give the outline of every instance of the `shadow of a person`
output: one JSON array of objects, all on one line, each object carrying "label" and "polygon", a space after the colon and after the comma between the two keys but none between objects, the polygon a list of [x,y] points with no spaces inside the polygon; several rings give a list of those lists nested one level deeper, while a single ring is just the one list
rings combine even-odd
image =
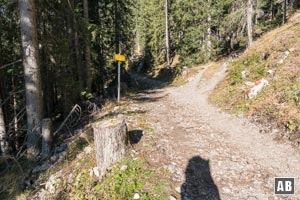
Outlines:
[{"label": "shadow of a person", "polygon": [[200,156],[196,156],[191,159],[190,160],[185,172],[186,180],[181,187],[181,196],[182,200],[220,200],[219,192],[217,186],[215,185],[213,180],[211,176],[210,169],[209,160],[202,159]]}]

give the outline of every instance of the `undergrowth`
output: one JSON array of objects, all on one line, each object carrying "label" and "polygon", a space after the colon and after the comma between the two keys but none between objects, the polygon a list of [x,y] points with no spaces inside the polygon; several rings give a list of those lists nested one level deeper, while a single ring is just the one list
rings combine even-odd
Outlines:
[{"label": "undergrowth", "polygon": [[[139,194],[141,200],[154,199],[167,199],[168,191],[170,187],[167,181],[168,174],[162,171],[155,171],[150,169],[146,161],[142,159],[131,160],[130,158],[126,158],[110,169],[108,173],[103,178],[100,182],[97,177],[91,175],[91,170],[95,164],[94,158],[90,156],[86,156],[77,163],[71,167],[72,169],[70,172],[66,173],[66,177],[57,182],[56,187],[59,193],[55,195],[55,199],[97,199],[105,199],[109,200],[113,199],[115,200],[132,199],[135,194]],[[70,177],[74,177],[71,183],[70,181]],[[126,167],[122,169],[125,165]]]},{"label": "undergrowth", "polygon": [[[139,195],[141,200],[152,199],[169,199],[171,194],[170,175],[168,171],[163,169],[152,168],[142,154],[138,155],[134,154],[134,158],[129,152],[125,158],[111,167],[101,180],[95,175],[94,168],[96,166],[95,153],[93,142],[92,126],[90,124],[81,131],[81,134],[77,135],[70,139],[67,150],[64,152],[61,161],[55,164],[49,169],[39,173],[31,175],[33,182],[29,187],[23,188],[21,186],[23,175],[22,171],[26,166],[21,163],[21,166],[16,165],[4,175],[0,177],[0,180],[6,183],[7,187],[1,187],[1,189],[6,192],[1,194],[1,199],[57,199],[61,200],[66,199],[76,200],[83,199],[91,199],[118,200],[133,199],[134,195]],[[122,116],[126,118],[129,130],[139,129],[148,133],[154,131],[146,119],[145,112],[139,105],[130,103],[124,103],[116,109],[115,105],[113,104],[103,110],[103,114],[99,113],[99,117],[95,116],[92,122]],[[86,148],[93,149],[87,153]]]}]

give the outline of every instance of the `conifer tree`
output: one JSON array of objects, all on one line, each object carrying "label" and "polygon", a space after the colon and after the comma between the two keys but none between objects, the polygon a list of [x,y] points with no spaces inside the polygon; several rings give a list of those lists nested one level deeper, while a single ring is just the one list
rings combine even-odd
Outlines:
[{"label": "conifer tree", "polygon": [[21,23],[21,33],[23,52],[23,60],[25,80],[26,103],[27,121],[27,151],[29,159],[35,159],[39,152],[39,143],[41,132],[40,128],[41,124],[42,116],[42,93],[39,62],[38,63],[39,56],[37,30],[35,3],[33,0],[19,0],[19,4]]}]

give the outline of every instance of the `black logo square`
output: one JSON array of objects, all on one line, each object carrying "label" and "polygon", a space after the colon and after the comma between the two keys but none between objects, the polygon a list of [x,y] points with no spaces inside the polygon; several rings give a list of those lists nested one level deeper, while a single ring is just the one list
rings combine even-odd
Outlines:
[{"label": "black logo square", "polygon": [[284,178],[280,178],[276,177],[275,179],[274,192],[277,196],[277,194],[283,194],[281,195],[288,194],[294,194],[295,190],[295,178],[287,178],[289,177]]}]

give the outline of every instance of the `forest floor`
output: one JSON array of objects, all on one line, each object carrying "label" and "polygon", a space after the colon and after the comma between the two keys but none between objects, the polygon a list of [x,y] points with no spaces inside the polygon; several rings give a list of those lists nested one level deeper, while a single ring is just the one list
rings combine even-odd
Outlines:
[{"label": "forest floor", "polygon": [[[209,96],[216,86],[226,75],[228,62],[219,62],[197,67],[198,73],[193,70],[184,73],[185,77],[180,79],[181,86],[170,86],[163,82],[138,75],[132,75],[141,89],[134,91],[123,97],[119,107],[112,103],[104,108],[84,127],[66,144],[67,148],[66,152],[62,152],[62,161],[54,164],[49,170],[36,174],[36,180],[33,185],[18,195],[17,199],[134,199],[180,200],[208,200],[220,199],[225,200],[300,199],[300,154],[290,143],[276,139],[279,131],[266,132],[264,126],[251,123],[249,119],[241,115],[233,115],[225,113],[219,108],[213,106],[208,102]],[[94,170],[96,165],[93,139],[92,123],[107,118],[116,118],[126,119],[132,146],[125,159],[110,168],[103,179],[100,182]],[[274,196],[274,177],[295,177],[295,195],[285,196]]]},{"label": "forest floor", "polygon": [[[173,197],[180,197],[185,200],[192,199],[240,199],[300,199],[299,183],[300,179],[300,154],[289,144],[275,141],[276,133],[263,133],[263,127],[252,124],[248,119],[241,116],[236,116],[224,113],[219,109],[209,104],[208,95],[213,90],[217,83],[225,77],[227,64],[220,64],[219,69],[204,80],[201,76],[209,70],[210,65],[205,66],[184,85],[177,87],[163,87],[161,82],[135,76],[136,80],[152,85],[154,89],[150,89],[139,93],[133,97],[132,102],[145,111],[147,122],[153,131],[145,131],[141,141],[134,146],[137,152],[143,154],[151,166],[157,168],[167,168],[170,172],[174,189],[177,194]],[[296,195],[288,196],[274,196],[274,177],[296,177]]]}]

